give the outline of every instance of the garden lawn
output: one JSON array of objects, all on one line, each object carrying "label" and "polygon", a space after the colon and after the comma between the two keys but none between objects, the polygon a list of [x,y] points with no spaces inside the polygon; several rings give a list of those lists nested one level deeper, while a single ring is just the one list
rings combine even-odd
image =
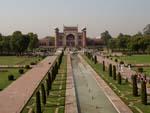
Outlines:
[{"label": "garden lawn", "polygon": [[34,62],[39,61],[40,57],[34,57],[20,56],[0,56],[0,65],[28,65],[32,62]]},{"label": "garden lawn", "polygon": [[116,82],[118,81],[113,80],[112,77],[109,77],[108,72],[108,71],[103,72],[102,68],[102,64],[95,64],[85,56],[82,57],[91,65],[91,66],[99,75],[100,76],[104,79],[107,83],[114,91],[118,96],[120,96],[121,99],[130,107],[133,112],[134,113],[150,113],[149,110],[150,112],[150,105],[145,105],[141,104],[141,98],[140,96],[136,97],[133,97],[132,94],[132,85],[130,83],[126,83],[125,80],[122,80],[122,84],[120,85]]},{"label": "garden lawn", "polygon": [[116,57],[112,57],[115,59],[116,58],[120,60],[121,61],[125,61],[125,63],[130,64],[150,64],[150,55],[133,55],[131,56],[124,56]]},{"label": "garden lawn", "polygon": [[[21,76],[18,71],[20,69],[18,68],[11,68],[13,69],[8,68],[7,70],[7,68],[3,69],[8,71],[6,72],[0,72],[0,90],[2,90],[7,87],[7,86],[13,82],[14,81],[9,81],[8,79],[8,75],[11,74],[15,75],[14,76],[14,79],[16,79]],[[25,69],[24,70],[25,72]]]}]

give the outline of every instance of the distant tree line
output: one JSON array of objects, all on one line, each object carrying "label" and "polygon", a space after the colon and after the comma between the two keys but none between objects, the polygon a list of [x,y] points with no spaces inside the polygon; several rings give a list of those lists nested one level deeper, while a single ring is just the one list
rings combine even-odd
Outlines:
[{"label": "distant tree line", "polygon": [[6,55],[12,54],[21,55],[25,52],[29,51],[33,51],[34,49],[38,47],[38,38],[37,34],[31,33],[26,34],[22,34],[22,32],[20,31],[15,31],[12,35],[6,36],[2,36],[4,35],[0,34],[0,55],[8,54]]},{"label": "distant tree line", "polygon": [[139,32],[136,34],[131,36],[131,35],[124,34],[120,33],[116,38],[112,38],[108,31],[106,31],[102,33],[101,34],[101,38],[105,43],[106,47],[107,47],[113,50],[132,52],[141,53],[150,53],[150,24],[149,24],[143,29],[143,33]]},{"label": "distant tree line", "polygon": [[137,52],[141,52],[146,53],[144,52],[150,53],[150,35],[144,34],[138,33],[140,34],[132,35],[134,36],[119,34],[120,35],[116,38],[112,38],[114,39],[109,40],[108,47],[114,50],[118,50],[127,51],[135,52],[139,53]]}]

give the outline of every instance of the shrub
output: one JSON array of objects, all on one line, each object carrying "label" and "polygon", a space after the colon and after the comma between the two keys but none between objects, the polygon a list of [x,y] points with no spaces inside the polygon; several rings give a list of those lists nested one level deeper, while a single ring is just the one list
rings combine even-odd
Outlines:
[{"label": "shrub", "polygon": [[116,80],[116,67],[117,66],[113,65],[113,79]]},{"label": "shrub", "polygon": [[139,67],[138,70],[138,72],[142,73],[143,72],[143,68],[141,67]]},{"label": "shrub", "polygon": [[105,61],[103,61],[103,71],[105,71]]},{"label": "shrub", "polygon": [[112,77],[112,64],[109,64],[109,76]]},{"label": "shrub", "polygon": [[141,87],[141,98],[142,104],[147,105],[147,95],[146,86],[146,82],[142,80]]},{"label": "shrub", "polygon": [[8,70],[4,69],[0,69],[0,72],[8,72]]},{"label": "shrub", "polygon": [[122,61],[120,61],[120,64],[124,64],[124,62]]},{"label": "shrub", "polygon": [[14,79],[14,75],[10,74],[9,76],[8,74],[8,79],[9,81],[13,81]]},{"label": "shrub", "polygon": [[36,94],[36,113],[42,113],[41,108],[41,102],[40,98],[40,94],[39,90]]},{"label": "shrub", "polygon": [[46,103],[46,94],[44,84],[41,84],[41,88],[42,98],[42,102],[44,106]]},{"label": "shrub", "polygon": [[30,65],[36,65],[36,62],[30,62]]},{"label": "shrub", "polygon": [[94,63],[97,64],[97,56],[95,54],[94,59]]},{"label": "shrub", "polygon": [[133,96],[138,96],[138,92],[137,81],[137,75],[132,75],[132,80],[133,92]]},{"label": "shrub", "polygon": [[115,59],[115,62],[118,62],[118,59]]},{"label": "shrub", "polygon": [[25,65],[26,70],[27,69],[30,69],[30,66],[29,65]]},{"label": "shrub", "polygon": [[119,71],[117,78],[118,84],[120,84],[121,86],[122,80],[121,75]]},{"label": "shrub", "polygon": [[50,80],[46,79],[46,92],[47,96],[49,96],[49,92],[50,88],[49,85],[49,81]]},{"label": "shrub", "polygon": [[23,69],[19,69],[18,71],[21,75],[22,73],[23,75],[24,71]]}]

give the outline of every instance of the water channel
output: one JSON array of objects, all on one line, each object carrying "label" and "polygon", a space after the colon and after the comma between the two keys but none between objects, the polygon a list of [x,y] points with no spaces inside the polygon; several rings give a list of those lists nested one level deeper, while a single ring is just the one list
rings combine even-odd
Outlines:
[{"label": "water channel", "polygon": [[77,99],[78,103],[78,107],[79,113],[118,113],[109,100],[103,91],[97,84],[95,80],[92,76],[93,73],[89,70],[88,69],[80,60],[77,56],[78,55],[72,55],[71,59],[72,59],[73,72],[74,76],[76,91]]}]

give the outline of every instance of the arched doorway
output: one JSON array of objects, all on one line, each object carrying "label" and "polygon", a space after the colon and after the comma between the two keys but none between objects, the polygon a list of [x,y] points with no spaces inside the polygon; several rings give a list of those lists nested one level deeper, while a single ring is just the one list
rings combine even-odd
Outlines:
[{"label": "arched doorway", "polygon": [[74,47],[75,45],[75,36],[71,34],[69,34],[68,36],[67,34],[66,41],[66,45],[70,47]]}]

